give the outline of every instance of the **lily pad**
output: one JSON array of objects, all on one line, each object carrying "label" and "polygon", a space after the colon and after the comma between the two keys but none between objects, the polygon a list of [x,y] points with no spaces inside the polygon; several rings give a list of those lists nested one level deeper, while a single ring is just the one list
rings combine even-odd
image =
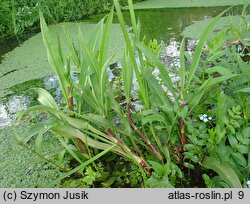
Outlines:
[{"label": "lily pad", "polygon": [[[191,25],[185,28],[181,35],[187,38],[199,39],[201,36],[203,32],[207,27],[211,19],[206,19],[204,20],[198,21]],[[218,20],[213,29],[211,33],[211,37],[221,32],[226,30],[231,26],[239,26],[239,25],[241,21],[241,16],[226,16],[228,17],[223,17]],[[247,16],[246,17],[246,21],[250,21],[250,15],[249,15]],[[243,23],[242,26],[244,26]]]},{"label": "lily pad", "polygon": [[[12,51],[6,54],[0,66],[0,98],[12,93],[9,88],[21,83],[32,80],[40,78],[54,73],[47,60],[47,56],[45,46],[44,46],[41,33],[40,33],[26,41]],[[85,23],[68,23],[62,23],[55,25],[50,26],[51,31],[55,37],[58,36],[61,42],[64,53],[67,54],[66,41],[63,29],[64,26],[68,30],[74,41],[76,42],[79,27],[80,27],[85,38],[89,38],[94,30],[97,24]],[[110,40],[109,49],[110,56],[116,52],[117,52],[113,60],[113,63],[117,61],[121,58],[123,49],[125,45],[122,37],[122,33],[119,24],[113,24],[111,30],[111,35]]]},{"label": "lily pad", "polygon": [[[175,8],[194,7],[211,7],[222,6],[239,5],[243,5],[244,1],[242,0],[219,0],[221,1],[215,0],[149,0],[141,2],[135,4],[134,7],[136,9],[144,9],[163,8]],[[249,0],[245,0],[246,3],[250,3],[250,1]],[[128,9],[127,5],[124,9]]]}]

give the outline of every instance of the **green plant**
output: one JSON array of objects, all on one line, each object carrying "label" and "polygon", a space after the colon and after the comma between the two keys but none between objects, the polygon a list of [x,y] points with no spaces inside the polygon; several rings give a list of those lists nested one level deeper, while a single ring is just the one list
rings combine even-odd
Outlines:
[{"label": "green plant", "polygon": [[[77,43],[73,41],[66,29],[65,32],[69,52],[65,55],[61,49],[59,40],[53,39],[43,17],[40,12],[41,29],[49,60],[51,66],[57,73],[64,103],[60,108],[51,95],[43,89],[34,89],[38,94],[38,100],[42,105],[31,107],[28,111],[43,111],[49,113],[51,119],[34,132],[29,133],[26,142],[36,134],[42,135],[45,131],[49,131],[58,136],[59,140],[65,148],[80,165],[64,175],[62,179],[67,177],[78,171],[82,172],[83,168],[108,152],[112,152],[129,160],[136,164],[145,184],[150,187],[174,187],[183,179],[190,181],[190,171],[201,179],[202,170],[206,173],[209,168],[214,171],[214,175],[202,174],[208,186],[240,187],[249,177],[249,135],[249,96],[247,96],[249,85],[249,74],[246,63],[239,57],[239,53],[223,49],[225,32],[216,37],[209,45],[210,50],[206,54],[206,58],[202,61],[203,48],[215,23],[226,11],[212,20],[202,35],[193,56],[189,56],[184,47],[185,39],[183,39],[180,50],[181,67],[176,71],[180,79],[180,84],[173,83],[167,69],[158,58],[160,47],[155,40],[147,44],[145,38],[141,41],[139,22],[136,21],[132,0],[127,0],[132,24],[132,30],[128,30],[124,20],[118,0],[114,0],[114,4],[126,44],[122,61],[121,86],[115,86],[115,79],[109,81],[108,67],[111,63],[113,56],[108,56],[109,33],[113,18],[114,8],[112,8],[110,14],[99,22],[91,38],[87,41],[80,30]],[[144,107],[142,111],[133,111],[132,82],[135,78],[139,87],[136,94],[139,99],[135,101]],[[115,179],[102,183],[106,187],[114,183]],[[115,117],[122,122],[118,125],[113,122]],[[159,75],[157,79],[153,73],[157,68]],[[228,159],[221,164],[225,153]],[[96,176],[88,182],[92,184]],[[225,53],[229,59],[224,61]],[[208,63],[214,63],[209,68]],[[39,135],[37,141],[42,140]],[[72,149],[72,143],[76,148]],[[240,89],[235,88],[240,85]],[[228,179],[231,175],[232,180]],[[217,172],[218,176],[214,177]]]},{"label": "green plant", "polygon": [[[69,40],[69,45],[72,56],[72,60],[78,69],[80,74],[78,76],[79,82],[74,83],[70,75],[71,65],[69,56],[66,60],[66,68],[62,69],[64,66],[64,62],[60,48],[60,42],[58,42],[58,48],[55,47],[43,18],[41,14],[41,25],[44,41],[46,46],[50,64],[55,70],[59,77],[59,81],[63,96],[66,103],[67,114],[60,111],[52,96],[46,91],[42,89],[36,89],[39,95],[38,101],[44,106],[35,106],[29,110],[45,110],[55,116],[54,121],[49,121],[49,125],[42,127],[39,131],[43,132],[49,130],[53,132],[54,134],[71,138],[73,142],[82,152],[86,158],[90,158],[92,154],[90,148],[94,148],[106,150],[108,149],[131,159],[136,163],[147,169],[147,163],[133,152],[130,149],[125,143],[115,137],[111,131],[114,129],[113,125],[105,118],[110,108],[110,100],[106,91],[108,88],[106,83],[107,79],[106,69],[113,57],[106,57],[107,53],[108,33],[112,22],[113,12],[111,12],[107,19],[106,25],[104,27],[104,19],[99,23],[95,32],[89,43],[86,42],[81,33],[79,33],[80,48],[79,55],[74,44]],[[80,158],[71,151],[69,151],[76,160],[82,163]],[[97,129],[96,125],[105,127],[101,130]],[[90,112],[91,114],[83,114],[86,111]],[[35,134],[30,134],[27,140]],[[62,144],[69,150],[62,140]],[[96,59],[96,53],[98,56]],[[91,113],[96,113],[97,115]]]},{"label": "green plant", "polygon": [[[25,31],[29,31],[39,26],[39,16],[38,7],[43,13],[47,22],[50,24],[53,24],[65,21],[75,21],[85,19],[89,16],[97,13],[106,12],[110,10],[111,0],[89,0],[85,1],[67,0],[63,1],[49,0],[33,0],[29,1],[25,0],[24,1],[10,0],[2,0],[0,10],[0,22],[1,20],[0,29],[0,39],[10,36],[15,35],[20,35]],[[126,1],[120,1],[124,4],[126,4]]]}]

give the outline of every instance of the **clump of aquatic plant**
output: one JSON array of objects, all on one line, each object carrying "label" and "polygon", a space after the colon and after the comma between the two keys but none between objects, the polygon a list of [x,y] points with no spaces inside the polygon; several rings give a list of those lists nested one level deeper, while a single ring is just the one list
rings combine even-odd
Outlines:
[{"label": "clump of aquatic plant", "polygon": [[[150,171],[148,165],[143,158],[138,155],[128,147],[129,146],[116,136],[118,134],[128,134],[123,131],[116,128],[111,122],[113,119],[109,111],[112,111],[111,106],[117,105],[111,94],[108,90],[112,88],[107,82],[108,73],[106,68],[109,66],[113,56],[107,56],[108,42],[109,32],[113,16],[112,10],[104,24],[104,19],[98,24],[94,33],[88,43],[79,30],[79,47],[76,47],[72,42],[66,30],[64,34],[68,36],[68,43],[71,54],[64,59],[61,50],[59,40],[56,48],[43,17],[41,13],[41,27],[45,45],[47,49],[49,62],[56,72],[58,76],[63,98],[65,102],[65,107],[64,111],[60,111],[60,109],[51,95],[45,90],[40,88],[36,90],[39,96],[38,101],[43,105],[30,108],[30,110],[42,110],[48,112],[53,115],[53,119],[36,131],[43,133],[48,130],[52,132],[56,135],[68,138],[74,143],[82,154],[80,158],[76,153],[69,148],[64,138],[59,137],[60,141],[76,160],[82,164],[78,167],[81,168],[87,163],[91,163],[97,157],[92,157],[92,149],[101,149],[106,153],[112,151],[130,159],[146,170]],[[77,77],[77,81],[72,80],[72,72]],[[36,134],[31,132],[27,140]],[[82,157],[89,159],[83,164]]]},{"label": "clump of aquatic plant", "polygon": [[[77,42],[73,41],[65,29],[69,53],[62,53],[59,40],[52,39],[50,32],[41,13],[40,16],[42,33],[50,64],[58,76],[64,104],[59,106],[48,92],[40,88],[34,90],[38,93],[38,101],[42,104],[30,108],[29,111],[43,111],[49,113],[50,119],[35,132],[31,132],[26,142],[36,134],[42,135],[45,131],[49,131],[56,135],[65,148],[80,165],[64,175],[61,179],[81,170],[108,152],[112,152],[129,160],[136,164],[143,178],[147,187],[172,187],[180,184],[182,180],[187,181],[191,180],[186,172],[192,172],[199,179],[203,178],[208,186],[240,187],[249,178],[249,98],[246,94],[249,88],[249,74],[246,68],[248,66],[236,52],[232,61],[239,69],[231,69],[232,65],[228,63],[226,67],[212,64],[218,50],[224,50],[221,41],[214,39],[212,49],[207,54],[207,58],[201,61],[203,49],[212,28],[224,12],[212,20],[202,35],[197,46],[195,53],[191,56],[185,51],[185,39],[183,39],[180,50],[181,67],[176,71],[180,79],[179,83],[172,82],[169,72],[164,65],[158,58],[160,47],[154,41],[148,44],[140,37],[140,25],[135,16],[132,0],[128,0],[132,27],[129,31],[124,20],[118,0],[114,0],[114,4],[126,44],[121,62],[121,85],[117,85],[114,80],[109,80],[108,68],[114,56],[108,56],[109,34],[114,12],[114,7],[108,16],[98,23],[95,31],[89,40],[85,38],[83,33],[79,30]],[[138,100],[132,97],[134,79],[138,84],[139,88],[136,93]],[[134,111],[133,104],[134,100],[143,107],[141,111]],[[214,175],[210,176],[204,173],[209,169],[214,170]],[[228,156],[226,161],[222,161],[225,151]],[[156,79],[153,73],[156,69],[159,73]],[[220,55],[217,59],[223,61],[224,55]],[[114,118],[119,119],[119,124],[114,123]],[[73,151],[70,145],[75,145]],[[242,88],[237,89],[236,84]]]}]

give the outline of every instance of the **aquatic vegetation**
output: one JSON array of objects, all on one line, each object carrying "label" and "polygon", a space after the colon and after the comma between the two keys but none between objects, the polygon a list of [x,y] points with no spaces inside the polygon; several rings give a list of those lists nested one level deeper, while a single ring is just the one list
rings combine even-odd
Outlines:
[{"label": "aquatic vegetation", "polygon": [[[188,0],[147,0],[146,1],[135,3],[134,8],[137,9],[144,9],[163,8],[173,8],[192,7],[208,7],[223,6],[242,5],[245,3],[249,3],[249,1],[247,0],[244,1],[240,0],[223,0],[219,1],[213,0],[206,1],[208,0],[200,0],[198,1]],[[126,9],[128,9],[127,5],[125,8]]]},{"label": "aquatic vegetation", "polygon": [[[210,39],[217,35],[223,31],[226,32],[224,31],[230,30],[231,27],[235,27],[239,26],[239,22],[242,22],[242,17],[240,16],[229,16],[225,17],[221,17],[215,25],[211,33]],[[191,38],[198,39],[201,37],[202,31],[204,31],[208,25],[211,20],[212,19],[207,19],[196,22],[185,28],[181,35],[187,38]],[[250,16],[248,15],[244,17],[248,23],[250,19]]]},{"label": "aquatic vegetation", "polygon": [[[41,32],[33,37],[24,42],[21,46],[16,48],[11,52],[6,54],[0,66],[0,78],[1,82],[0,93],[0,97],[4,96],[11,93],[10,88],[16,85],[30,80],[42,78],[42,77],[53,74],[53,69],[51,69],[47,60],[46,50],[43,44]],[[68,51],[66,48],[66,40],[63,29],[66,28],[74,40],[78,39],[77,38],[78,27],[80,27],[84,33],[86,38],[90,38],[91,34],[95,30],[96,24],[84,23],[61,23],[63,24],[54,25],[50,27],[53,33],[54,39],[57,35],[61,42],[63,52],[67,53]],[[121,32],[119,26],[113,23],[112,28],[111,36],[113,40],[111,42],[108,55],[112,56],[116,52],[112,62],[116,62],[121,56],[122,50],[124,46],[123,41],[121,37]]]},{"label": "aquatic vegetation", "polygon": [[[183,39],[179,49],[179,65],[170,71],[159,59],[162,46],[155,40],[141,39],[140,23],[136,19],[132,0],[128,0],[131,28],[127,27],[118,0],[114,0],[114,6],[109,14],[98,23],[90,37],[86,38],[81,29],[77,32],[77,39],[73,40],[72,36],[66,28],[64,32],[67,52],[63,51],[60,38],[54,38],[41,12],[40,19],[43,40],[46,48],[48,60],[51,67],[57,75],[64,103],[58,104],[52,94],[41,88],[32,89],[38,94],[39,105],[32,106],[21,114],[19,118],[38,115],[42,112],[49,116],[34,125],[26,134],[25,139],[19,138],[19,142],[26,145],[35,140],[36,147],[42,147],[45,133],[50,132],[60,143],[65,148],[59,158],[63,163],[69,159],[65,154],[70,155],[70,161],[74,161],[74,165],[57,179],[55,183],[63,181],[66,186],[72,186],[72,183],[78,186],[93,186],[103,172],[102,164],[97,167],[96,162],[101,162],[100,158],[109,157],[104,163],[112,164],[119,158],[136,166],[143,186],[152,187],[219,187],[239,187],[246,186],[249,179],[249,146],[250,142],[249,113],[249,88],[250,82],[249,63],[241,56],[249,54],[238,50],[233,46],[223,47],[229,37],[223,32],[209,40],[210,33],[217,22],[230,8],[211,20],[204,30],[192,52],[185,49],[186,39]],[[125,46],[116,78],[109,80],[111,63],[115,54],[109,55],[111,27],[113,20],[114,8],[119,21]],[[249,35],[249,25],[244,31],[244,35],[240,35],[242,30],[238,30],[232,26],[228,32],[239,36],[243,47],[247,49],[249,44],[242,36]],[[86,178],[74,181],[69,177],[79,172],[84,172]],[[103,186],[110,187],[116,178],[102,183]],[[173,80],[171,74],[172,70],[178,80]],[[135,108],[134,104],[141,108]],[[135,84],[138,88],[134,89]]]},{"label": "aquatic vegetation", "polygon": [[0,176],[0,188],[11,188],[38,187],[42,188],[42,187],[59,185],[60,181],[55,184],[51,185],[52,181],[59,177],[62,173],[60,168],[52,163],[54,162],[61,166],[60,162],[56,161],[56,156],[62,149],[62,148],[55,139],[47,135],[43,146],[39,149],[35,149],[34,141],[29,144],[24,146],[20,145],[14,136],[16,134],[22,136],[25,132],[28,124],[21,126],[15,126],[11,128],[7,128],[3,130],[0,130],[0,155],[1,160],[0,169],[1,167]]}]

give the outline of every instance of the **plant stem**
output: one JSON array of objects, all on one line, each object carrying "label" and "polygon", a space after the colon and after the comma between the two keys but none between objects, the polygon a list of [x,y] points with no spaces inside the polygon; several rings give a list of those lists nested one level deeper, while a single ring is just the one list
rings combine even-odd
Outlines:
[{"label": "plant stem", "polygon": [[[71,86],[67,86],[67,92],[68,102],[68,106],[69,110],[73,112],[74,110],[74,102],[72,94],[72,90]],[[80,140],[82,139],[77,138],[75,139],[74,140],[75,145],[79,148],[79,149],[85,156],[85,158],[87,154],[88,156],[88,151],[86,149],[84,143]],[[72,113],[70,113],[70,116],[74,118],[76,116]]]},{"label": "plant stem", "polygon": [[110,135],[111,140],[117,144],[124,152],[128,152],[132,157],[133,155],[133,159],[138,163],[139,163],[140,166],[149,173],[150,176],[152,174],[152,170],[148,165],[145,160],[140,157],[128,147],[124,144],[123,145],[122,141],[118,140],[109,129],[105,129],[105,133],[106,132],[109,137]]},{"label": "plant stem", "polygon": [[68,107],[72,112],[74,108],[73,97],[71,92],[71,88],[69,85],[67,88],[68,103]]},{"label": "plant stem", "polygon": [[[249,115],[249,96],[247,96],[246,99],[245,114],[245,123],[246,127],[248,127]],[[250,82],[248,82],[248,87],[250,87]]]},{"label": "plant stem", "polygon": [[127,107],[128,113],[127,117],[130,124],[132,128],[143,140],[149,147],[154,154],[162,161],[163,158],[162,157],[158,150],[151,142],[146,135],[141,132],[136,126],[134,123],[130,114],[130,110],[129,105]]},{"label": "plant stem", "polygon": [[[185,124],[183,118],[180,118],[180,130],[181,140],[182,146],[186,144],[187,144],[187,138],[185,130]],[[183,109],[185,106],[185,102],[182,98],[181,100],[181,108]]]},{"label": "plant stem", "polygon": [[180,127],[181,141],[182,145],[186,144],[187,142],[187,140],[185,132],[185,124],[183,119],[181,117],[180,122]]}]

